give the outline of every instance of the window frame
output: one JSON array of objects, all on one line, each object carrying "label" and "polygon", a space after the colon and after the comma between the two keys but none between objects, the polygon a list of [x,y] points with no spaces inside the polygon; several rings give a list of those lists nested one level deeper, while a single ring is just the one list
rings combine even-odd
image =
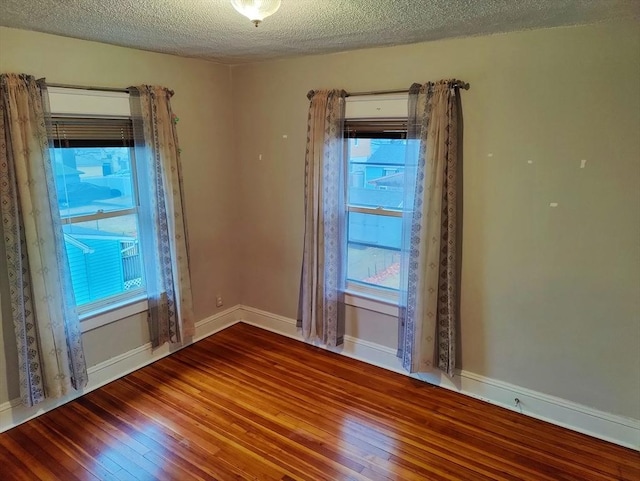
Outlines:
[{"label": "window frame", "polygon": [[[51,111],[51,116],[53,121],[63,118],[107,119],[120,120],[132,118],[129,103],[129,93],[56,87],[48,88]],[[143,279],[143,287],[105,298],[77,307],[78,316],[80,320],[81,332],[86,332],[140,313],[148,310],[148,302]],[[132,181],[132,202],[133,206],[106,212],[98,210],[94,213],[75,216],[64,216],[60,214],[62,225],[71,225],[82,222],[105,219],[135,214],[139,233],[140,195],[137,174],[134,146],[129,146],[130,166]],[[141,262],[144,263],[144,253],[140,249]],[[100,147],[100,141],[96,141],[95,147]],[[141,268],[141,274],[144,280],[144,272]],[[64,148],[60,145],[54,148]],[[90,144],[84,148],[91,148]]]},{"label": "window frame", "polygon": [[[348,97],[346,101],[345,124],[343,131],[344,142],[343,161],[343,171],[345,182],[345,226],[348,226],[349,213],[358,213],[380,215],[398,218],[402,218],[402,210],[367,206],[351,205],[348,198],[349,146],[349,127],[357,122],[365,122],[372,125],[379,124],[404,122],[406,126],[408,106],[408,94],[396,94],[392,95]],[[398,317],[399,290],[363,283],[349,279],[346,264],[348,260],[348,230],[345,234],[345,268],[344,291],[345,303],[352,306],[377,312],[394,317]],[[406,127],[403,130],[405,136],[396,138],[406,138]]]},{"label": "window frame", "polygon": [[[361,302],[351,299],[351,304],[385,313],[398,311],[386,307],[397,305],[399,298],[399,289],[389,288],[348,278],[348,266],[345,270],[345,293],[352,297],[356,297],[367,302]],[[347,252],[345,258],[348,265],[348,250],[350,243],[348,237],[348,228],[350,215],[355,213],[397,218],[402,218],[402,210],[379,206],[365,206],[349,203],[348,192],[348,183],[345,181],[345,212],[346,216],[345,223],[347,227],[345,245]],[[347,137],[349,124],[348,120],[345,125],[344,160],[344,178],[349,179],[349,157],[349,140],[355,138],[370,138],[365,136]],[[387,136],[377,135],[371,138],[395,139],[406,138],[406,130],[404,135],[391,135]],[[383,134],[384,125],[381,121],[379,134]],[[376,125],[375,119],[370,125]],[[373,306],[372,302],[378,304]]]}]

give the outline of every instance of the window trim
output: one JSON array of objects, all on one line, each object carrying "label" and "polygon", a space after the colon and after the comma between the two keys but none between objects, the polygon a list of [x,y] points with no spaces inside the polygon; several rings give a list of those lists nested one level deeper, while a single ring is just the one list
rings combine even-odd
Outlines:
[{"label": "window trim", "polygon": [[348,212],[377,215],[393,217],[402,217],[402,210],[384,208],[380,206],[376,207],[365,207],[349,204],[347,204],[347,212]]},{"label": "window trim", "polygon": [[[383,288],[360,285],[351,281],[347,281],[346,288],[344,291],[344,300],[345,304],[364,309],[395,317],[399,317],[399,292],[385,292]],[[382,292],[386,295],[381,296]]]},{"label": "window trim", "polygon": [[105,219],[129,215],[138,214],[138,206],[135,207],[105,212],[101,208],[92,214],[84,214],[76,216],[69,216],[61,217],[61,223],[64,225],[70,225],[85,222]]},{"label": "window trim", "polygon": [[347,120],[352,119],[368,119],[391,118],[407,118],[408,106],[408,93],[401,93],[397,94],[388,94],[370,95],[350,96],[346,98],[345,107],[345,117]]},{"label": "window trim", "polygon": [[94,117],[103,118],[131,118],[131,111],[129,101],[129,93],[97,90],[80,89],[64,87],[47,87],[51,113],[60,116]]},{"label": "window trim", "polygon": [[135,315],[139,314],[148,310],[148,302],[146,292],[133,298],[126,299],[119,302],[104,306],[99,309],[84,313],[79,313],[80,327],[82,333],[84,333]]},{"label": "window trim", "polygon": [[81,306],[77,306],[77,310],[80,317],[89,318],[102,312],[107,311],[114,307],[125,305],[130,302],[134,302],[141,297],[146,295],[146,289],[143,287],[136,288],[122,293],[100,299],[100,300],[85,304]]}]

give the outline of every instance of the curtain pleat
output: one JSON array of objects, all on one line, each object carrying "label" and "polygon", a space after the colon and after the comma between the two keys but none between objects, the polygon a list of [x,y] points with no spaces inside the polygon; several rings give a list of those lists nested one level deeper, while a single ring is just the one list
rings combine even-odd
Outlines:
[{"label": "curtain pleat", "polygon": [[450,375],[454,375],[458,300],[458,203],[458,172],[460,129],[459,118],[461,114],[457,89],[452,87],[452,81],[445,80],[437,82],[411,86],[409,97],[408,142],[406,169],[406,193],[403,216],[403,252],[401,266],[402,286],[400,298],[399,341],[398,354],[405,369],[412,372],[432,370],[435,366]]},{"label": "curtain pleat", "polygon": [[170,103],[172,92],[162,87],[142,85],[131,89],[131,105],[133,122],[137,176],[140,194],[140,211],[139,216],[141,244],[145,258],[145,280],[149,305],[149,329],[153,348],[165,343],[180,344],[195,334],[188,253],[188,246],[181,167],[176,127],[177,117],[173,114]]},{"label": "curtain pleat", "polygon": [[2,217],[10,300],[18,353],[20,392],[22,403],[30,407],[49,397],[54,398],[66,395],[71,388],[80,389],[87,385],[88,379],[79,323],[58,207],[53,168],[50,162],[46,123],[48,108],[46,87],[37,83],[34,77],[26,75],[2,74],[0,78],[0,206]]},{"label": "curtain pleat", "polygon": [[314,92],[309,109],[305,166],[305,228],[302,271],[298,318],[298,324],[306,341],[318,341],[332,347],[342,344],[344,336],[344,305],[343,301],[345,244],[344,179],[343,151],[344,101],[344,92],[337,90],[323,90]]}]

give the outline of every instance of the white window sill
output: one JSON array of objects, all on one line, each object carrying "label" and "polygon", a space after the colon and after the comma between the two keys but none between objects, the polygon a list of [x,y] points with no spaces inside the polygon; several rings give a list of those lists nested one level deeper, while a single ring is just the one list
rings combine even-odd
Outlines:
[{"label": "white window sill", "polygon": [[373,291],[375,289],[359,290],[357,286],[352,286],[350,284],[344,292],[345,296],[344,300],[345,304],[364,309],[395,317],[399,315],[397,294],[393,293],[384,293],[384,296],[378,296],[368,291]]},{"label": "white window sill", "polygon": [[148,302],[146,296],[140,296],[135,298],[125,300],[85,313],[79,315],[81,332],[83,333],[140,313],[148,310]]}]

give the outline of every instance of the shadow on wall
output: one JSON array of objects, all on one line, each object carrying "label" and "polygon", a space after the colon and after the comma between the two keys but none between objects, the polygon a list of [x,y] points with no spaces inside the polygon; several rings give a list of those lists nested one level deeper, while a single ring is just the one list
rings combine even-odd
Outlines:
[{"label": "shadow on wall", "polygon": [[[461,315],[462,279],[463,250],[462,248],[464,240],[463,222],[464,212],[464,195],[457,195],[456,199],[457,203],[457,232],[458,236],[456,250],[456,257],[458,261],[456,276],[458,297],[456,307],[456,327],[455,365],[458,370],[463,368],[462,359],[462,339],[463,335]],[[457,188],[457,193],[464,193],[464,151],[463,147],[464,131],[464,121],[462,107],[461,96],[457,94],[458,109],[457,107],[458,117],[457,119],[459,128],[458,143],[457,147],[458,155]]]},{"label": "shadow on wall", "polygon": [[[465,132],[464,111],[464,100],[458,95],[458,106],[460,131],[458,149],[459,154],[458,177],[458,192],[462,193],[459,197],[457,225],[460,238],[457,248],[458,260],[458,289],[459,295],[457,308],[458,312],[456,330],[457,334],[456,345],[456,368],[476,372],[485,372],[487,348],[485,322],[486,314],[486,294],[485,275],[487,260],[484,256],[469,255],[469,253],[486,253],[486,222],[476,216],[486,217],[486,190],[491,188],[491,183],[486,174],[486,169],[476,168],[477,164],[465,169],[464,139],[467,134],[474,137],[469,144],[477,144],[478,140],[487,136],[484,124],[480,124],[473,132]],[[465,218],[465,184],[467,189],[475,190],[473,197],[467,197],[476,218]],[[472,354],[465,357],[465,352]],[[465,172],[468,176],[465,183]]]}]

